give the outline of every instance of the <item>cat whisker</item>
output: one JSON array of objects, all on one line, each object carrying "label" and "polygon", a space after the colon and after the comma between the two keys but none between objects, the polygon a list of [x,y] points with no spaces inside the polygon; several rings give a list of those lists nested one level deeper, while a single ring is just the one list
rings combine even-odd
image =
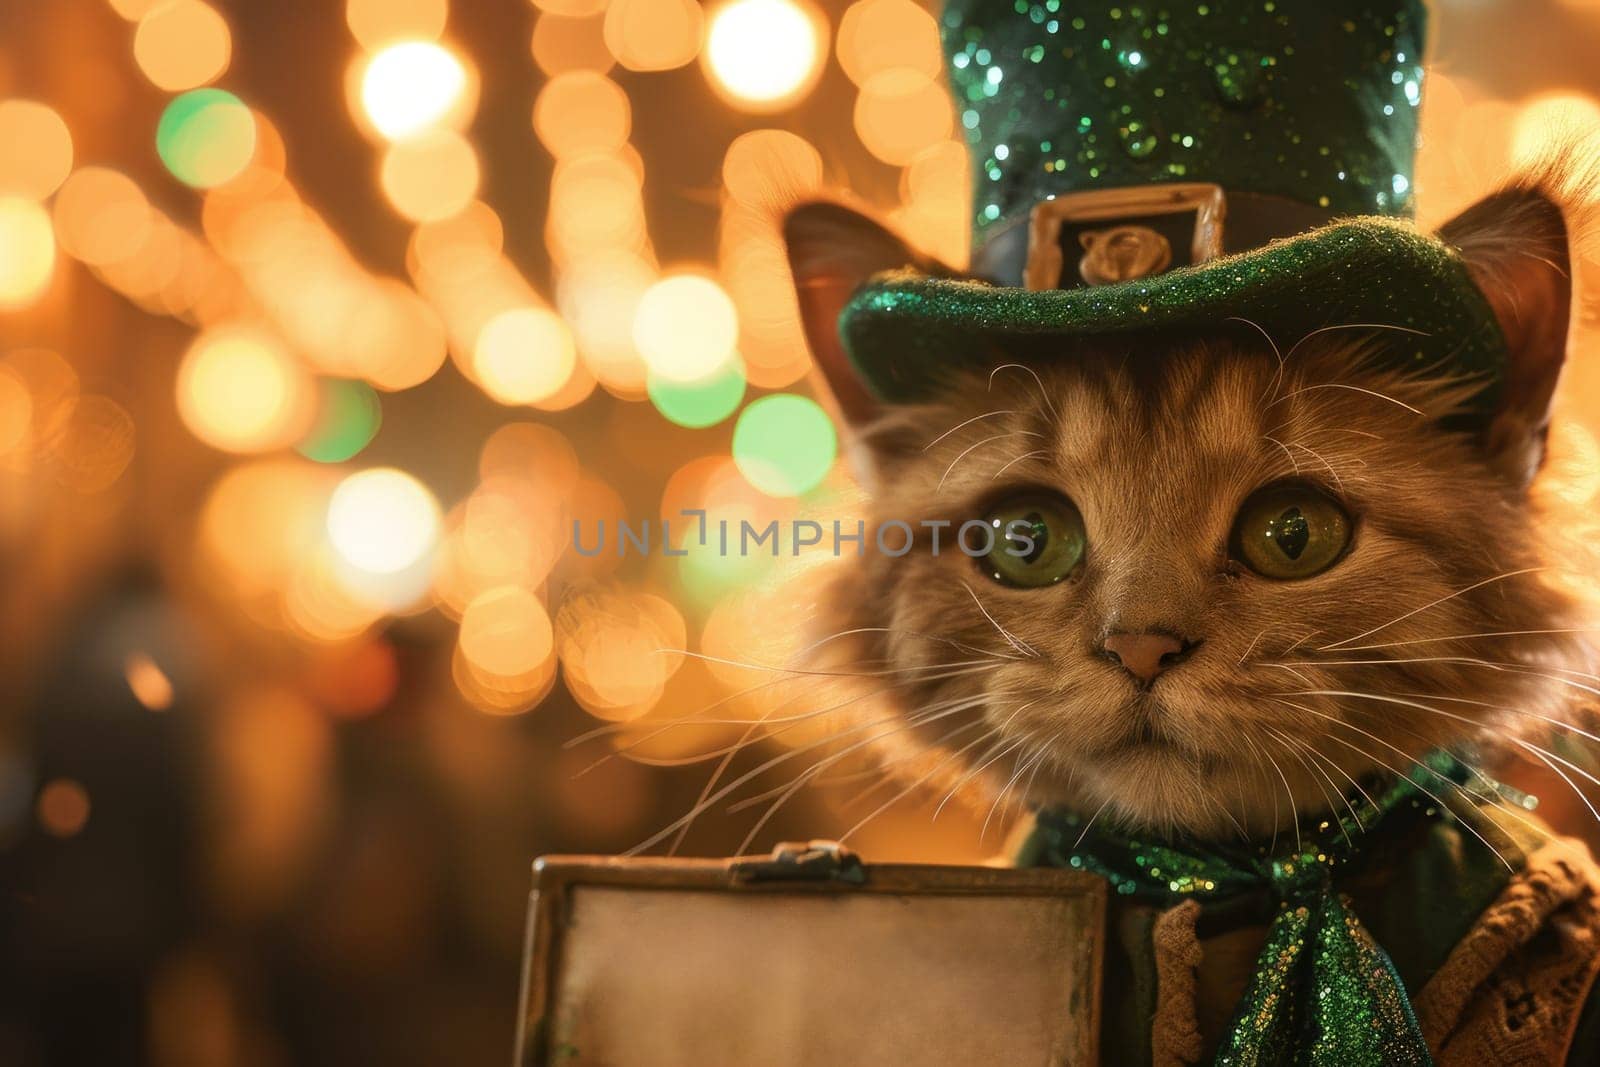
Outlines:
[{"label": "cat whisker", "polygon": [[[788,800],[809,782],[817,773],[850,754],[858,745],[847,749],[822,761],[801,775],[773,802],[747,834],[739,848],[739,854],[744,854],[762,830]],[[951,753],[932,770],[928,772],[928,777],[949,762],[959,757],[990,734],[987,730],[967,745]],[[946,734],[944,740],[959,735],[965,728],[960,727]],[[967,726],[982,724],[978,722]]]},{"label": "cat whisker", "polygon": [[1018,414],[1014,409],[1004,409],[984,413],[965,420],[941,434],[928,443],[922,450],[925,453],[944,440],[969,425],[986,419],[1000,416]]},{"label": "cat whisker", "polygon": [[1236,829],[1242,842],[1249,844],[1249,838],[1243,826],[1219,799],[1206,790],[1201,790],[1198,795],[1227,819]]},{"label": "cat whisker", "polygon": [[[995,762],[1021,747],[1026,741],[1026,737],[1007,738],[1002,734],[993,746],[979,757],[979,761],[966,771],[946,793],[937,806],[929,822],[935,821],[946,805],[962,788]],[[993,733],[1000,734],[997,728]]]},{"label": "cat whisker", "polygon": [[1573,723],[1524,708],[1496,705],[1467,698],[1429,694],[1399,693],[1396,696],[1433,699],[1479,707],[1491,710],[1524,715],[1567,730],[1593,742],[1600,743],[1600,736],[1585,730]]},{"label": "cat whisker", "polygon": [[1269,762],[1280,779],[1291,808],[1291,819],[1294,830],[1297,853],[1303,849],[1300,831],[1298,809],[1294,799],[1293,792],[1281,767],[1272,755],[1263,747],[1260,752]]},{"label": "cat whisker", "polygon": [[[811,744],[773,756],[696,804],[685,814],[629,850],[625,855],[636,855],[652,847],[671,836],[686,823],[691,823],[712,806],[721,802],[739,788],[775,767],[863,730],[870,730],[896,720],[880,719],[848,728]],[[886,738],[896,733],[965,711],[983,702],[988,696],[980,696],[967,699],[934,715],[919,718],[909,717],[901,718],[894,728],[854,744],[852,751],[878,740]]]},{"label": "cat whisker", "polygon": [[[950,789],[936,807],[929,822],[936,820],[946,804],[965,784],[984,770],[993,759],[970,768]],[[1021,705],[1012,711],[1005,721],[995,727],[994,732],[1004,742],[1006,729],[1023,711],[1039,702],[1039,698]],[[1017,738],[1016,743],[1001,751],[994,759],[996,759],[1025,742],[1026,736]]]},{"label": "cat whisker", "polygon": [[950,475],[961,460],[984,445],[1015,436],[1028,436],[1043,439],[1043,435],[1033,431],[1023,430],[1016,430],[1005,433],[994,435],[980,440],[967,448],[957,455],[946,468],[936,487],[936,491],[941,490]]},{"label": "cat whisker", "polygon": [[997,621],[983,604],[975,592],[964,580],[962,586],[987,620],[1014,650],[1025,656],[1033,658],[1040,658],[1040,653],[1026,642],[1009,632]]},{"label": "cat whisker", "polygon": [[[1025,755],[1019,757],[1013,774],[1008,780],[991,805],[980,830],[979,841],[981,845],[985,837],[990,823],[1003,800],[1007,798],[1014,786],[1031,765],[1036,773],[1038,764],[1047,753],[1047,747],[1039,746],[1030,753],[1024,748]],[[1008,801],[1007,806],[1007,815],[1002,816],[1002,825],[1009,816],[1010,805]]]},{"label": "cat whisker", "polygon": [[1002,370],[1013,369],[1023,371],[1032,377],[1038,387],[1041,399],[1056,421],[1060,423],[1061,417],[1055,406],[1049,393],[1037,372],[1030,367],[1019,363],[1006,363],[996,366],[990,373],[988,387],[992,391],[995,376]]},{"label": "cat whisker", "polygon": [[[1439,778],[1460,791],[1460,787],[1446,777],[1392,744],[1354,724],[1301,704],[1285,700],[1286,705],[1318,717],[1362,735],[1398,753],[1412,764]],[[1407,778],[1405,774],[1371,753],[1331,733],[1326,733],[1328,739],[1345,746],[1393,774],[1398,778]],[[1467,820],[1456,816],[1456,822],[1484,844],[1508,870],[1514,871],[1513,867],[1493,844]],[[1454,810],[1446,801],[1413,779],[1412,785],[1439,805],[1441,809],[1454,815]]]},{"label": "cat whisker", "polygon": [[1285,359],[1290,359],[1307,342],[1320,335],[1338,330],[1363,329],[1386,330],[1427,337],[1432,335],[1415,329],[1391,324],[1367,323],[1348,323],[1322,327],[1311,331],[1300,338],[1290,349]]},{"label": "cat whisker", "polygon": [[1532,567],[1504,573],[1480,581],[1423,605],[1378,626],[1346,639],[1317,648],[1318,652],[1335,650],[1372,635],[1455,598],[1483,587],[1497,582],[1550,569],[1545,567]]},{"label": "cat whisker", "polygon": [[837,839],[841,844],[858,832],[884,812],[919,788],[951,762],[992,735],[992,731],[986,731],[961,749],[951,753],[947,757],[859,821]]},{"label": "cat whisker", "polygon": [[[655,760],[645,757],[633,757],[635,761],[657,766],[687,766],[738,751],[756,741],[770,739],[798,725],[839,710],[853,703],[877,697],[900,688],[984,673],[988,670],[986,665],[939,673],[931,673],[866,690],[832,705],[791,716],[769,718],[773,713],[804,694],[787,698],[764,715],[754,720],[725,720],[723,724],[738,726],[751,721],[752,728],[781,722],[782,727],[759,738],[746,738],[729,747],[669,760]],[[612,751],[576,773],[573,778],[580,777],[608,761],[630,752],[672,730],[686,726],[717,725],[717,720],[705,721],[688,716],[665,723],[638,739]],[[626,730],[630,723],[615,724],[619,730]]]},{"label": "cat whisker", "polygon": [[1243,316],[1230,316],[1226,321],[1240,322],[1253,328],[1266,340],[1277,362],[1277,372],[1268,389],[1263,392],[1258,402],[1265,402],[1268,396],[1275,396],[1282,383],[1286,370],[1286,360],[1277,342],[1265,328],[1255,321]]},{"label": "cat whisker", "polygon": [[[1524,742],[1513,740],[1518,744],[1531,752],[1563,780],[1585,806],[1600,826],[1600,811],[1578,785],[1551,760],[1557,761],[1583,773],[1582,769],[1560,757]],[[1585,774],[1589,779],[1594,780],[1593,776]]]},{"label": "cat whisker", "polygon": [[896,627],[874,626],[876,627],[859,627],[835,632],[800,649],[794,655],[795,659],[802,660],[828,643],[847,637],[868,633],[898,634],[942,643],[966,652],[992,657],[996,655],[991,651],[980,649],[944,635]]},{"label": "cat whisker", "polygon": [[[1430,712],[1476,728],[1484,725],[1478,721],[1418,702],[1383,694],[1330,690],[1313,690],[1302,693],[1291,694],[1298,696],[1330,696],[1369,700],[1397,705]],[[1486,798],[1535,831],[1544,832],[1542,828],[1528,820],[1514,810],[1492,798]],[[1456,757],[1472,773],[1482,781],[1491,782],[1487,775],[1477,768]],[[1414,731],[1408,731],[1426,744],[1429,740]],[[1515,738],[1507,738],[1520,746],[1526,743]]]},{"label": "cat whisker", "polygon": [[[1376,800],[1367,792],[1358,779],[1347,772],[1338,761],[1324,753],[1308,742],[1302,742],[1309,754],[1332,767],[1374,808],[1378,807]],[[1344,790],[1342,794],[1353,819],[1361,831],[1365,832],[1366,828],[1362,822],[1359,813],[1351,802],[1349,796],[1349,790]],[[1317,737],[1326,737],[1326,730],[1318,730]]]},{"label": "cat whisker", "polygon": [[1299,395],[1323,389],[1341,389],[1366,395],[1395,405],[1420,417],[1426,417],[1426,413],[1419,409],[1386,394],[1370,389],[1345,383],[1327,382],[1305,386],[1279,397],[1266,406],[1270,407]]},{"label": "cat whisker", "polygon": [[[743,661],[684,650],[670,650],[675,654],[699,661],[755,671],[805,677],[867,677],[874,676],[869,672],[865,674],[849,671],[793,667],[784,667]],[[892,673],[906,668],[898,668],[884,673]]]},{"label": "cat whisker", "polygon": [[996,480],[1013,466],[1028,459],[1048,457],[1051,453],[1047,450],[1035,450],[1021,455],[1010,460],[996,471],[991,477],[991,481]]},{"label": "cat whisker", "polygon": [[1344,487],[1342,479],[1332,464],[1318,451],[1308,446],[1295,441],[1292,446],[1306,452],[1320,462],[1328,472],[1340,492],[1344,493]]},{"label": "cat whisker", "polygon": [[1237,667],[1242,667],[1261,639],[1272,627],[1269,625],[1258,632],[1248,645],[1244,652],[1239,658],[1236,664]]},{"label": "cat whisker", "polygon": [[[831,639],[873,633],[908,636],[940,643],[963,652],[983,657],[990,661],[1003,661],[1016,658],[990,649],[986,649],[943,635],[896,627],[859,627],[829,635]],[[808,652],[820,646],[820,641],[796,654],[796,659],[803,659]],[[861,676],[871,676],[872,672],[859,672]],[[893,662],[888,659],[882,662]]]},{"label": "cat whisker", "polygon": [[1464,641],[1505,637],[1532,636],[1545,636],[1600,633],[1600,628],[1553,628],[1541,629],[1453,634],[1427,638],[1343,647],[1339,651],[1347,652],[1366,651],[1456,641]]},{"label": "cat whisker", "polygon": [[1345,828],[1337,813],[1337,805],[1334,799],[1334,792],[1329,792],[1328,786],[1333,786],[1331,778],[1327,778],[1325,773],[1319,778],[1318,771],[1307,759],[1292,740],[1270,726],[1263,726],[1265,731],[1282,745],[1287,753],[1295,758],[1304,768],[1323,794],[1333,819],[1338,826],[1347,843],[1353,845]]},{"label": "cat whisker", "polygon": [[[1552,665],[1539,666],[1522,663],[1486,660],[1474,657],[1459,657],[1437,656],[1362,660],[1331,660],[1286,664],[1272,664],[1282,666],[1373,666],[1439,663],[1467,666],[1477,666],[1492,670],[1534,677],[1565,686],[1593,695],[1600,696],[1600,689],[1559,675],[1568,675],[1600,682],[1600,677],[1588,672]],[[1547,671],[1560,672],[1553,675]]]},{"label": "cat whisker", "polygon": [[1254,765],[1256,770],[1268,786],[1273,802],[1272,837],[1269,846],[1269,851],[1275,851],[1281,820],[1281,811],[1278,801],[1278,795],[1275,789],[1270,788],[1270,780],[1266,776],[1265,765],[1263,761],[1264,752],[1255,743],[1248,734],[1241,733],[1240,737],[1250,749],[1255,756]]},{"label": "cat whisker", "polygon": [[1299,648],[1306,642],[1322,631],[1319,630],[1311,630],[1297,640],[1280,654],[1287,655]]},{"label": "cat whisker", "polygon": [[1291,466],[1294,475],[1298,477],[1300,473],[1299,465],[1293,454],[1285,444],[1270,435],[1262,434],[1263,439],[1275,445],[1281,450]]},{"label": "cat whisker", "polygon": [[[669,720],[658,727],[659,732],[683,726],[718,725],[743,725],[752,721],[749,717],[710,719],[698,717],[708,712],[782,684],[790,680],[781,678],[757,684],[727,695],[701,708]],[[883,671],[865,672],[845,676],[864,678],[880,678],[895,674],[919,672],[920,676],[909,681],[934,681],[971,674],[981,674],[993,669],[988,662],[976,660],[917,665]],[[600,738],[634,731],[640,726],[636,720],[598,726],[563,742],[562,749],[571,749]],[[798,715],[771,717],[778,708],[797,699],[798,695],[787,699],[760,718],[770,723],[800,721],[814,716],[816,712],[806,712]],[[871,691],[875,693],[887,692],[886,687]],[[654,732],[646,740],[660,735]],[[940,673],[950,669],[950,674]]]},{"label": "cat whisker", "polygon": [[1086,838],[1090,830],[1111,801],[1109,795],[1096,810],[1086,823],[1072,847],[1071,851],[1075,851]]}]

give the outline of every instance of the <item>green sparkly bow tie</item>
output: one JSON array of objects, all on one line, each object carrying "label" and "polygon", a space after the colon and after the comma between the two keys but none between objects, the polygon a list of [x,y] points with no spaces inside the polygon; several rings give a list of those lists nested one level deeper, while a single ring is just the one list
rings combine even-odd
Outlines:
[{"label": "green sparkly bow tie", "polygon": [[1354,858],[1362,842],[1401,811],[1420,807],[1442,815],[1429,801],[1437,790],[1465,783],[1470,773],[1455,759],[1443,753],[1429,756],[1415,771],[1372,799],[1356,800],[1345,818],[1328,817],[1314,832],[1277,851],[1223,845],[1133,838],[1097,828],[1066,812],[1040,812],[1035,838],[1039,851],[1034,865],[1086,869],[1107,879],[1116,893],[1166,908],[1192,898],[1209,908],[1265,891],[1277,906],[1254,972],[1216,1053],[1215,1064],[1259,1067],[1286,1063],[1311,1067],[1382,1067],[1433,1063],[1404,987],[1387,953],[1373,940],[1335,884],[1337,872]]}]

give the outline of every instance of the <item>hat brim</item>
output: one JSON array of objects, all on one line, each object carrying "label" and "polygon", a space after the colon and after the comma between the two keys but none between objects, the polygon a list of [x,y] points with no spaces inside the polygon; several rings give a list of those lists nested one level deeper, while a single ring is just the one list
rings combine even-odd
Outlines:
[{"label": "hat brim", "polygon": [[1155,332],[1221,330],[1231,320],[1247,320],[1267,332],[1283,352],[1313,332],[1329,329],[1365,330],[1381,340],[1383,359],[1418,370],[1441,368],[1484,381],[1473,407],[1491,411],[1502,386],[1508,349],[1495,316],[1456,250],[1407,224],[1383,218],[1349,219],[1253,250],[1141,280],[1091,288],[1031,290],[895,273],[874,277],[853,297],[840,316],[841,337],[856,369],[879,400],[900,404],[927,399],[958,371],[992,365],[997,353],[1020,358],[1069,358],[1070,348],[1049,343]]}]

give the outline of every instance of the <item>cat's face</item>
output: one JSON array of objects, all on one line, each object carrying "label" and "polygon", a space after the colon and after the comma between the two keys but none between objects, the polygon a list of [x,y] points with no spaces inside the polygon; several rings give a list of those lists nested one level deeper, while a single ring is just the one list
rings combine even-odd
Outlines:
[{"label": "cat's face", "polygon": [[[1574,176],[1550,172],[1485,199],[1442,229],[1498,318],[1508,355],[1496,410],[1466,431],[1451,422],[1470,386],[1379,369],[1361,354],[1394,342],[1381,328],[1337,326],[1277,345],[1241,320],[1178,339],[1132,338],[1003,356],[922,407],[881,407],[855,374],[836,333],[839,312],[863,280],[886,268],[954,273],[917,255],[885,229],[838,205],[812,204],[792,212],[784,228],[809,344],[869,469],[875,519],[922,531],[909,554],[866,553],[834,587],[821,648],[842,668],[868,663],[902,722],[883,741],[911,749],[893,760],[940,786],[971,784],[992,798],[1014,793],[1143,826],[1212,836],[1265,835],[1308,813],[1328,812],[1372,776],[1408,773],[1427,750],[1471,739],[1519,752],[1513,733],[1550,719],[1587,666],[1569,605],[1547,579],[1572,563],[1543,546],[1553,524],[1536,512],[1527,488],[1541,461],[1550,402],[1565,357],[1572,296],[1568,223],[1559,187],[1580,188]],[[956,529],[974,518],[1035,531],[1025,558],[976,561],[949,546]],[[933,552],[931,523],[944,523],[945,551]]]},{"label": "cat's face", "polygon": [[[929,406],[895,411],[862,433],[874,453],[874,517],[921,529],[915,549],[901,558],[869,553],[835,587],[836,629],[855,630],[849,657],[882,662],[901,679],[938,677],[898,691],[912,743],[954,753],[940,782],[981,767],[970,781],[1142,825],[1212,835],[1259,834],[1334,804],[1371,773],[1407,769],[1418,755],[1514,717],[1499,707],[1550,714],[1559,685],[1515,664],[1561,660],[1568,635],[1522,633],[1560,627],[1563,607],[1539,570],[1544,562],[1525,494],[1494,471],[1466,436],[1441,432],[1435,422],[1460,393],[1449,386],[1359,370],[1360,352],[1330,337],[1309,343],[1281,362],[1264,344],[1202,343],[1070,353],[973,377]],[[1041,541],[1025,559],[976,560],[949,545],[964,520],[1028,518]],[[930,533],[942,521],[943,551],[933,552]]]}]

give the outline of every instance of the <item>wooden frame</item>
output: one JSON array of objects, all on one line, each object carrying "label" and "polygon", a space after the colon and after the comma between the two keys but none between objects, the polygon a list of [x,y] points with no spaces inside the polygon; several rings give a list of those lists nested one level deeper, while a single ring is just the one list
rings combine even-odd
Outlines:
[{"label": "wooden frame", "polygon": [[[1088,975],[1083,985],[1099,994],[1101,978],[1106,888],[1103,880],[1075,871],[920,865],[856,865],[847,878],[762,860],[685,860],[571,856],[537,860],[526,935],[515,1063],[520,1067],[546,1067],[562,1057],[551,1055],[550,1021],[558,996],[567,931],[575,891],[587,888],[623,889],[639,893],[678,891],[800,896],[866,894],[924,897],[1051,897],[1072,911],[1072,928],[1086,931],[1074,963]],[[1056,1062],[1075,1065],[1097,1063],[1100,1007],[1099,995],[1069,997],[1063,990],[1061,1007],[1072,1046]]]}]

